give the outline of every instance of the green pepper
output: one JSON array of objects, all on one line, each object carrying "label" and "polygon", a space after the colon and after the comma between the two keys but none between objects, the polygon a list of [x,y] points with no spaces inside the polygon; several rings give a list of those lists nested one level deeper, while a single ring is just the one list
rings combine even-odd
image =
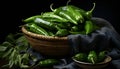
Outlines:
[{"label": "green pepper", "polygon": [[84,19],[82,15],[80,14],[82,13],[80,13],[70,6],[69,5],[65,7],[67,7],[67,9],[66,10],[72,13],[70,14],[73,15],[73,18],[74,16],[77,22],[80,21],[78,22],[83,23]]},{"label": "green pepper", "polygon": [[93,3],[94,4],[93,8],[89,11],[86,12],[85,15],[86,13],[86,18],[89,19],[91,19],[93,10],[95,9],[95,5],[97,4]]},{"label": "green pepper", "polygon": [[43,19],[44,18],[36,18],[34,21],[36,24],[49,30],[54,30],[55,28],[55,23],[53,23]]},{"label": "green pepper", "polygon": [[72,17],[74,16],[69,15],[72,13],[64,11],[61,11],[57,14],[64,18],[68,19],[70,22],[75,24],[76,25],[77,25],[77,21]]},{"label": "green pepper", "polygon": [[71,5],[70,6],[75,9],[75,11],[79,12],[84,18],[85,19],[91,19],[89,18],[88,17],[86,14],[87,11],[84,10],[78,7]]},{"label": "green pepper", "polygon": [[71,31],[78,32],[76,31],[80,31],[79,30],[78,26],[72,26]]},{"label": "green pepper", "polygon": [[90,51],[87,58],[90,63],[95,64],[97,61],[98,60],[97,55],[95,51]]},{"label": "green pepper", "polygon": [[58,36],[67,36],[69,33],[70,32],[66,29],[59,29],[56,33],[55,35]]},{"label": "green pepper", "polygon": [[55,59],[44,59],[46,60],[42,60],[39,62],[39,66],[46,66],[44,67],[48,66],[52,66],[59,63],[59,61]]},{"label": "green pepper", "polygon": [[43,18],[53,22],[68,22],[68,20],[57,15],[52,12],[47,12],[45,13],[44,13],[40,16]]},{"label": "green pepper", "polygon": [[55,36],[54,33],[55,32],[47,31],[50,37],[51,36]]},{"label": "green pepper", "polygon": [[87,54],[83,53],[79,53],[74,56],[72,57],[75,59],[79,61],[81,61],[85,62],[87,59]]},{"label": "green pepper", "polygon": [[79,31],[77,32],[69,31],[70,34],[81,34],[85,35],[85,31]]},{"label": "green pepper", "polygon": [[98,62],[100,62],[104,60],[106,55],[106,51],[100,51],[98,55]]},{"label": "green pepper", "polygon": [[56,23],[56,26],[60,28],[61,29],[71,29],[71,24],[69,23]]},{"label": "green pepper", "polygon": [[42,16],[40,15],[35,15],[30,17],[29,17],[23,20],[22,21],[26,23],[29,23],[34,22],[35,18],[38,18]]},{"label": "green pepper", "polygon": [[85,21],[85,27],[86,35],[92,32],[94,29],[92,21],[88,20],[90,21]]},{"label": "green pepper", "polygon": [[87,12],[86,11],[80,8],[73,5],[68,5],[71,7],[74,9],[76,9],[74,10],[82,14],[83,17],[83,13]]},{"label": "green pepper", "polygon": [[82,16],[88,20],[90,20],[92,16],[92,13],[95,8],[95,5],[97,4],[93,3],[94,5],[90,11],[86,11],[82,9],[72,5],[69,5],[76,10],[75,11],[79,12],[79,14],[80,12]]},{"label": "green pepper", "polygon": [[70,21],[68,22],[70,22],[77,25],[77,22],[74,16],[71,14],[74,14],[69,11],[67,11],[67,7],[65,6],[66,7],[62,7],[56,8],[54,11],[51,6],[51,10],[56,14],[68,20]]},{"label": "green pepper", "polygon": [[43,35],[48,36],[48,33],[45,31],[47,30],[45,30],[41,27],[34,23],[30,23],[25,25],[27,28],[29,30],[34,33],[35,33]]},{"label": "green pepper", "polygon": [[55,28],[56,26],[57,31],[55,35],[57,36],[61,36],[59,37],[64,36],[65,36],[69,34],[69,31],[66,29],[62,29],[56,25]]}]

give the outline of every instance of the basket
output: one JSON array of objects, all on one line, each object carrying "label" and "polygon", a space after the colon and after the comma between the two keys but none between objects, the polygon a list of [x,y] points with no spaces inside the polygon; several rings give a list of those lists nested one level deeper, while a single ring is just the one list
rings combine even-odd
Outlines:
[{"label": "basket", "polygon": [[24,35],[25,36],[32,47],[34,49],[39,52],[39,53],[47,56],[50,56],[55,57],[53,56],[58,57],[63,57],[69,55],[70,53],[71,48],[70,47],[68,42],[68,38],[66,37],[61,37],[47,36],[42,35],[33,33],[29,31],[26,30],[24,26],[22,26],[22,31]]}]

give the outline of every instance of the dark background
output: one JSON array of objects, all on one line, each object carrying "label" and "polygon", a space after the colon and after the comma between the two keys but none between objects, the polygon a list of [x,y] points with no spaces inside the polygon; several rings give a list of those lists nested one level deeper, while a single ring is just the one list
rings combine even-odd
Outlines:
[{"label": "dark background", "polygon": [[[1,16],[0,19],[1,20],[0,25],[0,42],[3,42],[6,35],[10,33],[14,33],[20,31],[20,27],[19,26],[24,24],[23,22],[22,24],[22,19],[24,19],[31,16],[39,14],[41,14],[41,12],[51,11],[49,7],[51,3],[54,3],[53,7],[56,8],[60,6],[66,5],[67,0],[5,0],[0,2],[0,13],[1,11],[0,16]],[[70,0],[72,1],[68,4],[70,4],[74,5],[86,10],[90,10],[92,8],[93,4],[94,1],[96,4],[95,10],[93,12],[93,16],[96,17],[100,17],[105,19],[109,21],[120,35],[120,29],[119,14],[120,16],[119,9],[119,5],[120,7],[118,0]]]}]

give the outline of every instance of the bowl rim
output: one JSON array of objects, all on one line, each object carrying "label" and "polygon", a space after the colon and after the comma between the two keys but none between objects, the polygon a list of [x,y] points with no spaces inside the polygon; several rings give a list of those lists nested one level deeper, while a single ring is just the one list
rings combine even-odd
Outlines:
[{"label": "bowl rim", "polygon": [[[82,61],[78,61],[78,60],[74,59],[74,57],[72,57],[73,60],[75,63],[78,63],[78,64],[86,64],[86,65],[100,65],[100,64],[106,64],[106,63],[109,63],[112,59],[110,56],[106,56],[105,60],[103,61],[103,62],[95,63],[95,64],[89,63],[89,62],[82,62]],[[108,61],[105,61],[106,60],[108,59]],[[104,61],[105,61],[105,62]]]},{"label": "bowl rim", "polygon": [[21,29],[22,32],[26,35],[34,38],[47,40],[67,40],[68,38],[67,37],[63,37],[51,36],[47,36],[34,33],[31,32],[26,29],[24,25],[23,25]]}]

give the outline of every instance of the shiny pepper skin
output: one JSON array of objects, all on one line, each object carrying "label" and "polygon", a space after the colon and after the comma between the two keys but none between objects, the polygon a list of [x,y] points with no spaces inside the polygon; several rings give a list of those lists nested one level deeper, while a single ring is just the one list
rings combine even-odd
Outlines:
[{"label": "shiny pepper skin", "polygon": [[97,55],[95,51],[90,51],[87,58],[90,63],[95,64],[97,61]]}]

